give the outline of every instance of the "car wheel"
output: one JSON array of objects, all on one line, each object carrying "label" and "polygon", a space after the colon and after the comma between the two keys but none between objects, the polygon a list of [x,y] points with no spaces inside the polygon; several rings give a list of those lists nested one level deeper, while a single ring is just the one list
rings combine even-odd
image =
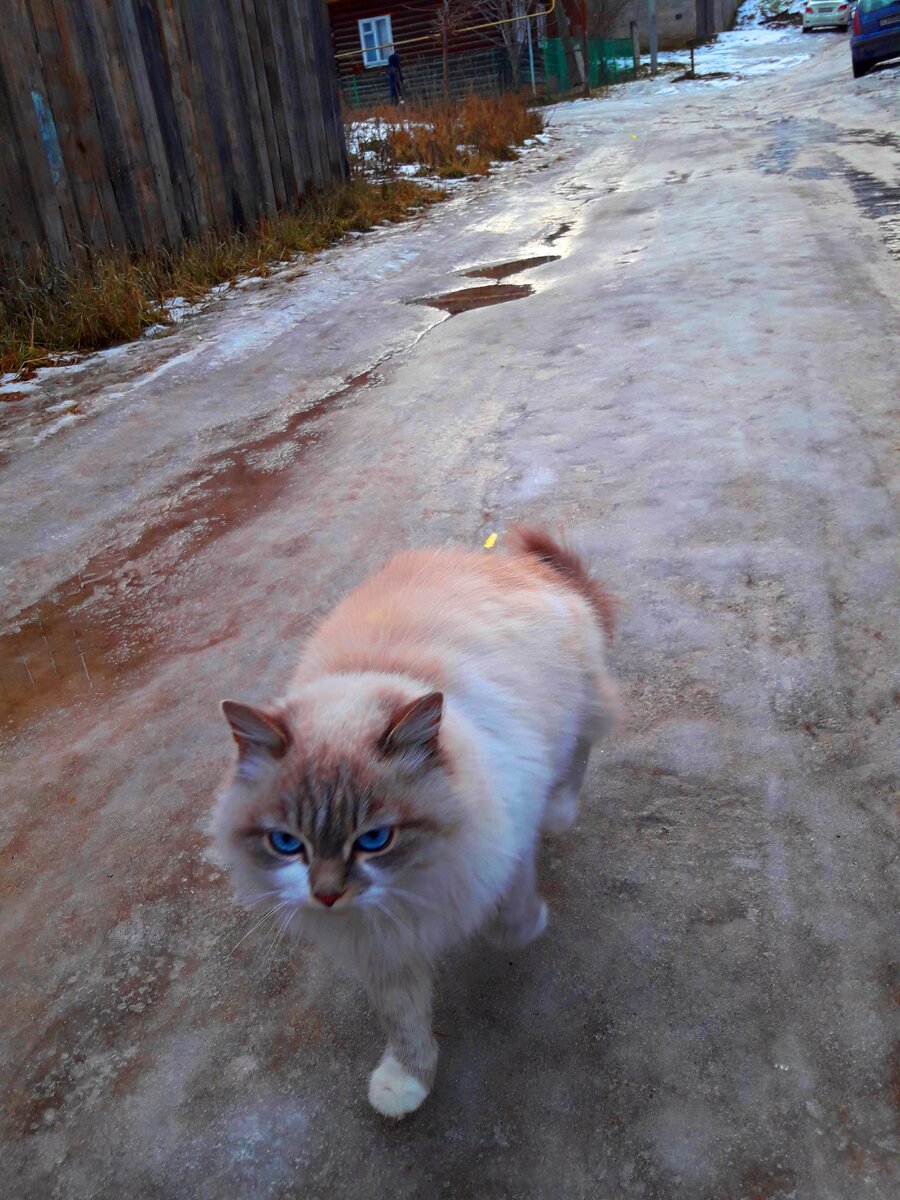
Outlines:
[{"label": "car wheel", "polygon": [[811,32],[811,28],[807,26],[803,25],[802,29],[803,34]]},{"label": "car wheel", "polygon": [[853,74],[854,78],[859,78],[867,74],[869,69],[868,65],[853,59],[852,64]]}]

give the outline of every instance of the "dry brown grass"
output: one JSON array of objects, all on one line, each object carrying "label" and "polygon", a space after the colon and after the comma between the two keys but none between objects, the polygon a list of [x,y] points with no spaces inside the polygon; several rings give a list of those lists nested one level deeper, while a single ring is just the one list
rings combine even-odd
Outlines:
[{"label": "dry brown grass", "polygon": [[[349,232],[365,230],[379,223],[404,220],[415,209],[442,198],[443,193],[411,180],[391,177],[400,163],[419,163],[427,175],[449,178],[486,173],[491,161],[516,158],[516,146],[543,129],[543,117],[516,94],[497,97],[470,97],[458,105],[439,104],[381,108],[370,114],[381,121],[376,145],[374,162],[355,157],[352,182],[244,233],[210,234],[175,251],[135,256],[126,252],[101,254],[78,272],[65,275],[40,258],[0,286],[0,372],[17,371],[24,377],[61,355],[87,352],[136,338],[148,327],[170,321],[164,304],[177,295],[192,303],[202,298],[214,285],[246,275],[267,275],[274,265],[299,254],[317,252]],[[389,177],[376,182],[365,176],[374,174]]]},{"label": "dry brown grass", "polygon": [[411,181],[400,179],[378,184],[355,178],[348,185],[307,203],[299,209],[262,222],[251,233],[211,234],[176,251],[136,256],[121,252],[97,255],[92,264],[73,274],[63,274],[39,258],[0,289],[0,372],[17,371],[25,377],[60,354],[91,351],[138,337],[148,326],[168,322],[164,301],[179,295],[191,303],[202,298],[212,286],[245,275],[267,275],[274,265],[298,254],[317,252],[349,232],[365,230],[383,222],[402,221],[414,210],[441,197],[441,193]]},{"label": "dry brown grass", "polygon": [[375,150],[377,158],[386,167],[399,164],[420,164],[423,174],[445,178],[453,178],[486,173],[492,161],[514,159],[517,155],[516,146],[543,130],[544,120],[540,112],[530,107],[523,97],[517,94],[486,97],[471,95],[460,104],[448,105],[444,103],[378,107],[367,114],[379,123],[378,131],[366,148]]}]

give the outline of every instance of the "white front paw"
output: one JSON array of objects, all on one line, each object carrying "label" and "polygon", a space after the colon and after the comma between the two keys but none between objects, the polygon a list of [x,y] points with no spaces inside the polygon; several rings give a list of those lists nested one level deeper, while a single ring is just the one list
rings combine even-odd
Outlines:
[{"label": "white front paw", "polygon": [[368,1096],[371,1104],[382,1115],[398,1119],[417,1109],[428,1095],[428,1091],[422,1083],[406,1071],[393,1054],[388,1053],[370,1077]]}]

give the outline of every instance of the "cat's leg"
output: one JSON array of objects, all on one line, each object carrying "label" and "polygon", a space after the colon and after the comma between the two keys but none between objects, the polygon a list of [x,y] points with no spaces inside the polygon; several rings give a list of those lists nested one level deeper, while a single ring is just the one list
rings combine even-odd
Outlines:
[{"label": "cat's leg", "polygon": [[562,832],[570,828],[576,818],[578,797],[582,787],[587,768],[593,742],[592,738],[582,736],[577,739],[575,748],[564,773],[554,786],[549,796],[542,823],[544,829],[551,832]]},{"label": "cat's leg", "polygon": [[431,1027],[433,973],[429,963],[410,964],[387,976],[368,982],[368,991],[388,1040],[382,1059],[370,1078],[368,1097],[373,1107],[384,1116],[400,1118],[418,1108],[428,1095],[435,1075],[438,1053]]},{"label": "cat's leg", "polygon": [[532,849],[518,866],[511,882],[496,912],[484,930],[485,935],[492,944],[502,949],[516,949],[526,945],[540,935],[546,927],[548,918],[547,906],[536,890],[536,873],[535,850]]}]

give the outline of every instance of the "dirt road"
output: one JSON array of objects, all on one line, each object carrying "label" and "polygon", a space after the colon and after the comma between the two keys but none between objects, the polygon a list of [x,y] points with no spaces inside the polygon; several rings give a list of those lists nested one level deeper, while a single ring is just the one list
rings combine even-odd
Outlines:
[{"label": "dirt road", "polygon": [[[223,301],[167,339],[132,347],[40,384],[4,408],[2,540],[4,583],[0,982],[4,1196],[19,1198],[500,1197],[668,1200],[855,1200],[897,1196],[896,1114],[900,1093],[896,911],[896,525],[890,454],[898,387],[900,71],[888,67],[854,83],[844,37],[788,35],[735,41],[705,62],[731,77],[677,84],[668,77],[555,109],[549,142],[413,224],[364,236],[324,255],[306,273]],[[285,683],[299,640],[338,594],[398,548],[452,540],[475,546],[518,517],[565,524],[626,605],[613,662],[628,700],[629,725],[594,762],[575,831],[546,845],[542,886],[553,912],[548,934],[513,961],[472,947],[445,971],[436,1018],[443,1056],[435,1095],[414,1119],[389,1128],[367,1108],[364,1084],[381,1046],[361,994],[315,956],[286,953],[236,911],[204,850],[203,819],[230,748],[218,698],[266,699]],[[408,301],[492,283],[520,285],[508,301],[457,314]],[[521,259],[549,259],[470,280],[460,273]]]}]

